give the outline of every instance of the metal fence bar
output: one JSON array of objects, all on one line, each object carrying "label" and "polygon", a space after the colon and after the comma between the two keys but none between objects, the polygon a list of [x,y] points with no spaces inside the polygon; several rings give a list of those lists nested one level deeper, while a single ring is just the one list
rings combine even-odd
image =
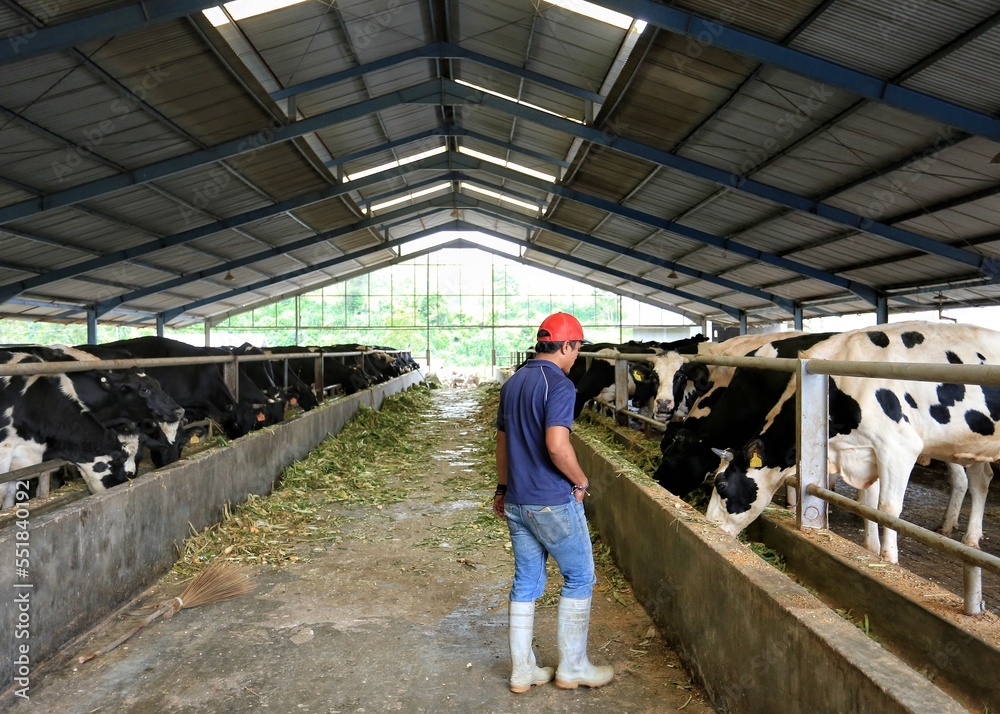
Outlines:
[{"label": "metal fence bar", "polygon": [[[943,535],[889,515],[879,510],[868,507],[833,491],[810,484],[807,491],[830,502],[845,510],[904,534],[928,546],[942,550],[968,564],[984,568],[995,574],[1000,574],[1000,558],[955,541]],[[787,480],[794,484],[798,483],[794,476]]]},{"label": "metal fence bar", "polygon": [[25,480],[36,477],[43,473],[47,473],[68,464],[68,462],[56,459],[0,474],[0,484],[16,481]]}]

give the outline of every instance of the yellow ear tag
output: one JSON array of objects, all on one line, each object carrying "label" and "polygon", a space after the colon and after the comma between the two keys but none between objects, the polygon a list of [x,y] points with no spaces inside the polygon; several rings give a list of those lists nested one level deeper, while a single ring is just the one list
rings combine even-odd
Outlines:
[{"label": "yellow ear tag", "polygon": [[752,468],[762,468],[762,459],[757,453],[753,453],[748,465]]},{"label": "yellow ear tag", "polygon": [[632,373],[633,380],[637,382],[639,382],[643,381],[643,378],[641,373],[636,370],[635,369]]},{"label": "yellow ear tag", "polygon": [[200,438],[196,435],[192,435],[190,438],[190,443],[195,444],[199,443],[200,442]]}]

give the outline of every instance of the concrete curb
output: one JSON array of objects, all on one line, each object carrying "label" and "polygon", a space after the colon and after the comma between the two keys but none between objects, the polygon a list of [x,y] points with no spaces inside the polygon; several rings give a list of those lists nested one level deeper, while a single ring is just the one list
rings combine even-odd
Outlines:
[{"label": "concrete curb", "polygon": [[[27,529],[13,525],[0,532],[0,652],[0,680],[5,688],[25,665],[17,663],[21,646],[26,644],[29,670],[54,655],[65,644],[82,634],[162,576],[177,559],[177,548],[192,532],[221,520],[225,506],[245,501],[249,493],[266,494],[286,466],[301,458],[330,435],[337,434],[363,404],[378,409],[386,396],[402,391],[422,380],[418,371],[410,373],[320,407],[297,418],[235,440],[230,446],[211,449],[100,494],[92,495],[55,512],[28,519]],[[27,576],[20,576],[15,565],[15,545],[28,546]]]},{"label": "concrete curb", "polygon": [[938,714],[967,711],[958,703],[783,574],[776,571],[681,500],[654,485],[648,486],[615,472],[612,466],[575,435],[574,446],[593,487],[586,504],[589,519],[612,549],[617,563],[632,585],[638,599],[705,688],[714,707],[725,712],[881,712],[924,712]]}]

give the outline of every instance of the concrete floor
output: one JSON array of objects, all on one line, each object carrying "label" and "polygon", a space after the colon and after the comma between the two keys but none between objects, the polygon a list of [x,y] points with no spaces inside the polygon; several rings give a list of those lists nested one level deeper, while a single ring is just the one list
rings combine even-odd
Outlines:
[{"label": "concrete floor", "polygon": [[[73,659],[113,640],[137,621],[129,615],[113,618],[65,651],[61,658],[33,672],[30,702],[2,699],[0,710],[60,713],[134,712],[138,714],[271,711],[284,712],[611,712],[712,711],[672,651],[656,633],[642,608],[626,595],[624,606],[608,591],[596,591],[589,648],[594,662],[614,664],[617,678],[602,689],[561,690],[550,684],[517,696],[508,691],[506,600],[512,570],[508,550],[495,543],[460,554],[448,540],[448,531],[486,500],[478,482],[472,491],[468,446],[487,426],[472,421],[473,401],[467,391],[434,391],[434,403],[415,438],[434,440],[436,457],[428,467],[428,482],[403,501],[378,510],[357,508],[330,515],[346,522],[343,540],[321,546],[298,546],[299,563],[286,567],[257,566],[254,592],[235,600],[182,611],[171,620],[155,622],[123,646],[84,665]],[[536,619],[536,653],[541,664],[556,664],[555,606],[540,607]],[[159,584],[135,604],[155,604],[180,590],[178,586]]]}]

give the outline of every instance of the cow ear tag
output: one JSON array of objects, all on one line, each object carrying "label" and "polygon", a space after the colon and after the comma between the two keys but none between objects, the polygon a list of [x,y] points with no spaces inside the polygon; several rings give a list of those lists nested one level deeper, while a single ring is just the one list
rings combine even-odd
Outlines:
[{"label": "cow ear tag", "polygon": [[643,377],[641,373],[637,370],[633,370],[632,372],[632,376],[634,381],[639,382],[643,381]]},{"label": "cow ear tag", "polygon": [[751,458],[748,465],[752,468],[762,468],[762,460],[759,454],[753,451]]}]

